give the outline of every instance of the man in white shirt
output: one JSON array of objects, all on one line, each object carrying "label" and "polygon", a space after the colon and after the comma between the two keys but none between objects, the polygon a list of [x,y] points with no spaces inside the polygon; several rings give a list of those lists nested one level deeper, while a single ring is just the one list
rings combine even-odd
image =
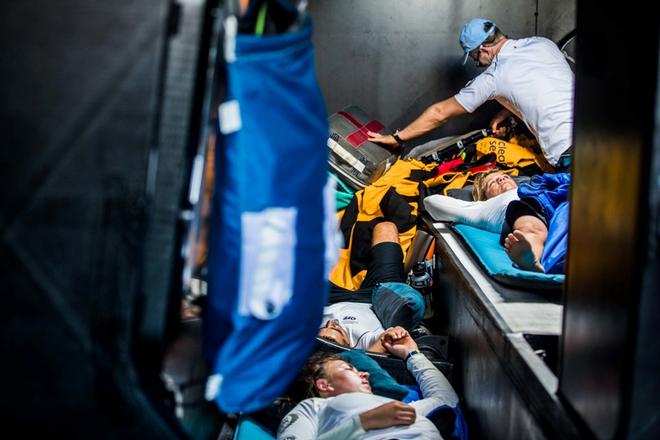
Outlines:
[{"label": "man in white shirt", "polygon": [[311,395],[318,396],[303,400],[281,421],[277,435],[277,439],[317,439],[321,440],[336,439],[344,440],[381,438],[388,439],[442,439],[441,435],[435,426],[427,417],[433,410],[443,406],[456,409],[459,399],[450,383],[417,348],[416,344],[406,331],[403,335],[384,338],[383,345],[392,355],[405,360],[407,367],[415,378],[422,392],[423,399],[407,404],[388,398],[372,394],[368,373],[359,371],[338,356],[325,353],[311,358],[303,373]]},{"label": "man in white shirt", "polygon": [[490,19],[472,19],[465,25],[460,37],[460,42],[465,54],[464,63],[469,56],[481,67],[487,67],[485,71],[471,81],[454,96],[431,105],[415,120],[405,128],[387,136],[370,131],[368,140],[392,146],[400,145],[444,124],[450,118],[474,111],[488,100],[495,99],[505,108],[491,120],[490,126],[496,134],[501,135],[505,129],[499,125],[513,115],[521,119],[535,136],[546,159],[554,166],[561,166],[560,157],[572,147],[574,75],[563,55],[554,42],[542,37],[533,37],[514,40],[507,38]]}]

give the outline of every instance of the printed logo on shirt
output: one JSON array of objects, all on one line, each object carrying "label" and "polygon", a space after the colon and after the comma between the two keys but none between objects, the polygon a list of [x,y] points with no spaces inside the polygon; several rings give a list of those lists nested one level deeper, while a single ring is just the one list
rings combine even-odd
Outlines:
[{"label": "printed logo on shirt", "polygon": [[[282,421],[279,427],[278,432],[279,433],[283,432],[285,430],[294,423],[296,422],[299,416],[296,414],[288,414]],[[285,437],[288,438],[294,439],[296,437]]]},{"label": "printed logo on shirt", "polygon": [[358,324],[359,322],[359,320],[357,316],[347,315],[342,318],[342,323],[347,325]]}]

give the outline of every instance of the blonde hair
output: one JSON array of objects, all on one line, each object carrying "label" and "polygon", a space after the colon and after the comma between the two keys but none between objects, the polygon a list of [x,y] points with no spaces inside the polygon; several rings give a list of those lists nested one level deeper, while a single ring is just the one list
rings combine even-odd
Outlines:
[{"label": "blonde hair", "polygon": [[485,179],[487,176],[497,172],[501,172],[501,170],[495,168],[484,172],[478,173],[474,179],[474,182],[472,192],[473,200],[477,201],[487,200],[486,194],[486,190]]}]

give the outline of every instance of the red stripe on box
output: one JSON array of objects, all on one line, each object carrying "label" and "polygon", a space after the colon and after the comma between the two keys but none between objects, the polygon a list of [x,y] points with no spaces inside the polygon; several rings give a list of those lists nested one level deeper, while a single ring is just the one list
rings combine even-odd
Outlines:
[{"label": "red stripe on box", "polygon": [[376,120],[373,120],[368,123],[365,126],[367,130],[375,132],[380,132],[385,127],[380,122]]},{"label": "red stripe on box", "polygon": [[347,141],[356,148],[359,148],[362,144],[366,142],[368,138],[367,131],[380,132],[384,127],[379,121],[373,120],[364,125],[363,125],[349,113],[342,111],[337,113],[346,119],[358,128],[357,130],[346,137]]},{"label": "red stripe on box", "polygon": [[356,119],[351,115],[348,113],[343,111],[339,111],[338,114],[342,116],[349,121],[358,128],[361,128],[363,125]]},{"label": "red stripe on box", "polygon": [[364,143],[367,141],[368,137],[366,133],[360,130],[358,130],[348,135],[346,139],[349,143],[355,147],[358,148]]}]

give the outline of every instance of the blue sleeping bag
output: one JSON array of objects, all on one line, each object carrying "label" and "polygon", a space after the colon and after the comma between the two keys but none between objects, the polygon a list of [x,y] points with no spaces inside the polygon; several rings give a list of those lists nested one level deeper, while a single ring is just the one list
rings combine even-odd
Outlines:
[{"label": "blue sleeping bag", "polygon": [[212,371],[207,383],[207,398],[215,400],[221,410],[228,413],[256,411],[266,406],[283,393],[313,349],[327,294],[327,269],[332,262],[325,259],[327,237],[334,224],[334,187],[328,183],[326,142],[328,135],[327,115],[315,74],[311,23],[307,17],[297,31],[276,35],[258,36],[227,33],[228,97],[219,109],[219,128],[215,167],[216,183],[213,202],[209,251],[208,306],[205,311],[204,350]]},{"label": "blue sleeping bag", "polygon": [[532,197],[540,207],[548,229],[548,234],[540,261],[547,274],[564,274],[568,240],[569,214],[569,205],[568,196],[570,188],[571,177],[569,173],[563,173],[551,174],[547,173],[541,175],[533,176],[530,182],[520,185],[518,189],[518,195],[522,201]]}]

